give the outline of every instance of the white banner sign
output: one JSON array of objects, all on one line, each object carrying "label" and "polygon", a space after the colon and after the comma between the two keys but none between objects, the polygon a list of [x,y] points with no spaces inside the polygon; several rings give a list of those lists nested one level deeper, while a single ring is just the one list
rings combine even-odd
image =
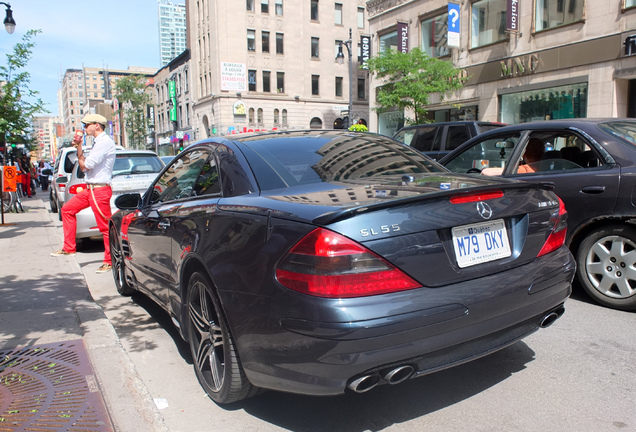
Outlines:
[{"label": "white banner sign", "polygon": [[221,62],[221,90],[232,91],[247,91],[247,83],[246,68],[245,64],[238,63]]}]

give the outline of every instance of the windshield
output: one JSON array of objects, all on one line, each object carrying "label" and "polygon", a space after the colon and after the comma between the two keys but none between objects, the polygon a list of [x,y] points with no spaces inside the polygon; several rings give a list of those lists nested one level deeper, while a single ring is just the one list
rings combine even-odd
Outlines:
[{"label": "windshield", "polygon": [[164,165],[158,156],[150,154],[121,154],[117,153],[113,169],[113,176],[136,174],[140,174],[159,173],[164,166]]}]

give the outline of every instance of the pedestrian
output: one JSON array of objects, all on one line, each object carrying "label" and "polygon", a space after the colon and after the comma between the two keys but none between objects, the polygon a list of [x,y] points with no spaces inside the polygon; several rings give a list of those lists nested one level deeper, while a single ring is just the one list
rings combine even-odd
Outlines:
[{"label": "pedestrian", "polygon": [[28,154],[23,154],[19,161],[20,166],[22,175],[21,180],[24,191],[30,199],[32,197],[31,182],[31,169],[32,167],[27,155]]},{"label": "pedestrian", "polygon": [[80,192],[63,205],[61,210],[64,238],[63,248],[51,254],[53,256],[64,256],[76,254],[76,214],[89,206],[93,210],[98,228],[102,234],[105,248],[102,266],[97,269],[97,273],[105,273],[112,269],[109,240],[108,221],[111,215],[110,199],[112,195],[111,182],[116,150],[115,142],[104,131],[107,124],[106,118],[98,114],[88,114],[82,120],[85,134],[94,137],[94,144],[88,157],[83,154],[81,135],[73,141],[73,146],[77,148],[77,155],[79,167],[86,175],[87,189]]},{"label": "pedestrian", "polygon": [[43,160],[41,160],[38,165],[37,172],[41,187],[43,191],[47,191],[48,187],[48,177],[51,171],[51,167],[48,163]]}]

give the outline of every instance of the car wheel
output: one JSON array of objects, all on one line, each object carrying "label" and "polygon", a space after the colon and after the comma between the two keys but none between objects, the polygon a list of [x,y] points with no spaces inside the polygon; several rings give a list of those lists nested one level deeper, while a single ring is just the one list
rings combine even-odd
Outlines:
[{"label": "car wheel", "polygon": [[57,213],[58,211],[57,203],[55,201],[52,194],[53,192],[52,190],[49,197],[50,206],[51,210],[53,213]]},{"label": "car wheel", "polygon": [[112,270],[117,292],[123,296],[129,296],[135,293],[135,289],[126,281],[125,268],[125,258],[117,231],[112,225],[109,229],[109,240],[112,264]]},{"label": "car wheel", "polygon": [[200,383],[211,399],[220,404],[228,404],[256,395],[257,389],[250,384],[245,375],[239,360],[230,331],[216,295],[211,288],[211,284],[202,273],[194,273],[190,279],[188,289],[189,330],[188,335],[196,373]]},{"label": "car wheel", "polygon": [[604,306],[627,311],[636,310],[636,229],[629,226],[616,225],[601,229],[589,235],[582,242],[577,252],[577,276],[586,292],[596,301]]}]

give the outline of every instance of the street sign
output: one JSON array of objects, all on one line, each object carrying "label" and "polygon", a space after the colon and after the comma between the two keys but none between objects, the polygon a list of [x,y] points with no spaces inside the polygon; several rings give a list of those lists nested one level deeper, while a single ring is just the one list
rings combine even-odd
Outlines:
[{"label": "street sign", "polygon": [[3,191],[8,192],[17,192],[17,172],[16,167],[10,166],[3,166]]},{"label": "street sign", "polygon": [[456,48],[460,47],[460,4],[448,3],[448,27],[447,46]]}]

